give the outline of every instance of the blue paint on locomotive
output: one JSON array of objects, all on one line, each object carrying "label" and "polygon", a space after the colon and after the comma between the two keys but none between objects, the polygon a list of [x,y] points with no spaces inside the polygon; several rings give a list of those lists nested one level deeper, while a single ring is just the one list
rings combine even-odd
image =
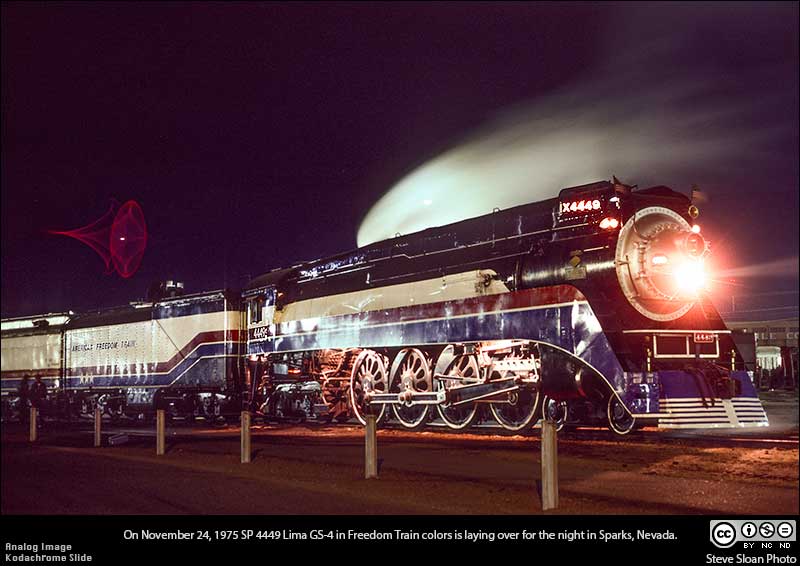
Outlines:
[{"label": "blue paint on locomotive", "polygon": [[[710,399],[718,397],[718,392],[714,391],[710,384],[703,378],[686,371],[660,371],[660,375],[664,385],[663,398],[668,399],[692,398],[703,397]],[[757,397],[756,390],[749,373],[745,371],[732,371],[729,376],[740,384],[737,389],[741,391],[740,397]]]},{"label": "blue paint on locomotive", "polygon": [[555,345],[572,353],[594,367],[620,392],[624,392],[624,372],[600,325],[587,303],[576,303],[567,305],[502,312],[480,313],[468,316],[370,325],[357,324],[278,336],[270,336],[260,341],[250,341],[248,349],[249,354],[266,354],[334,348],[361,347],[368,348],[397,347],[506,339],[529,339]]},{"label": "blue paint on locomotive", "polygon": [[[249,342],[248,352],[252,354],[265,354],[333,348],[360,347],[381,348],[505,339],[530,339],[552,344],[570,352],[589,364],[601,373],[633,414],[656,414],[663,410],[662,399],[673,397],[700,397],[704,394],[688,371],[625,372],[589,304],[576,302],[567,305],[436,319],[367,325],[358,323],[349,325],[268,337],[263,340]],[[758,399],[748,372],[732,372],[731,377],[740,382],[741,399]],[[763,417],[763,409],[753,408],[753,417]],[[290,325],[294,328],[301,328],[303,323]],[[747,416],[748,408],[739,413]]]},{"label": "blue paint on locomotive", "polygon": [[660,371],[660,377],[663,385],[662,416],[659,421],[660,425],[670,427],[695,427],[768,426],[769,422],[763,406],[758,398],[750,373],[745,371],[732,371],[728,376],[736,382],[735,392],[723,389],[730,384],[723,381],[716,383],[695,371]]},{"label": "blue paint on locomotive", "polygon": [[625,384],[622,390],[621,398],[632,414],[651,414],[660,412],[660,382],[658,374],[648,374],[644,379],[644,383],[634,378],[636,374],[628,373],[625,377]]},{"label": "blue paint on locomotive", "polygon": [[[614,353],[597,324],[595,329],[586,324],[572,325],[572,305],[492,313],[479,313],[474,315],[446,318],[367,325],[357,324],[267,337],[263,340],[249,342],[249,354],[263,354],[331,348],[364,347],[375,348],[505,339],[530,339],[551,343],[574,353],[578,347],[590,358],[607,359],[606,353]],[[588,311],[589,307],[585,305],[576,305],[583,311]],[[619,364],[615,362],[614,367],[621,371]]]}]

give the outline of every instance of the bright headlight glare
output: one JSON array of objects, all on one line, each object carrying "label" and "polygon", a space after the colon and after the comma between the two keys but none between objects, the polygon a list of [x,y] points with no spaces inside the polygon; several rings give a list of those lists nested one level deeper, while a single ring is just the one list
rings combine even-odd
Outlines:
[{"label": "bright headlight glare", "polygon": [[678,287],[681,291],[690,292],[697,292],[706,287],[706,277],[703,263],[700,261],[686,261],[677,266],[673,273]]}]

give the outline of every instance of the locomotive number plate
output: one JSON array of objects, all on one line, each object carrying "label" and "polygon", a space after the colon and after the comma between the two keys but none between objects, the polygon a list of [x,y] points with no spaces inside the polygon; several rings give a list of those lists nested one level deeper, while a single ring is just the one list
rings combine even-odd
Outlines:
[{"label": "locomotive number plate", "polygon": [[715,334],[710,332],[694,332],[694,343],[714,343],[715,339]]},{"label": "locomotive number plate", "polygon": [[582,213],[591,212],[600,210],[602,206],[599,199],[595,199],[591,200],[585,200],[565,202],[560,203],[559,215]]}]

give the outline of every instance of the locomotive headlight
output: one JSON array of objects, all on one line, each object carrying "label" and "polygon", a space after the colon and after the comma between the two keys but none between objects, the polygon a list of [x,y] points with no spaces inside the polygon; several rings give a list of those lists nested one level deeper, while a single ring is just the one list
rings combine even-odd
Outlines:
[{"label": "locomotive headlight", "polygon": [[696,293],[706,287],[706,277],[703,260],[685,260],[673,272],[678,289],[684,293]]}]

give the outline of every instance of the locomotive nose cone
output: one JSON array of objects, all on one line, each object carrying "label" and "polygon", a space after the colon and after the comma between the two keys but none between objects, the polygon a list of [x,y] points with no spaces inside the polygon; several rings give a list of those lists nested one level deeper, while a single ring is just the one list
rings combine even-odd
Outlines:
[{"label": "locomotive nose cone", "polygon": [[626,221],[618,236],[615,259],[618,282],[630,304],[643,315],[651,319],[665,322],[678,319],[687,313],[698,300],[705,283],[703,260],[708,251],[708,244],[698,231],[694,231],[688,221],[672,209],[661,206],[651,206],[640,210]]}]

